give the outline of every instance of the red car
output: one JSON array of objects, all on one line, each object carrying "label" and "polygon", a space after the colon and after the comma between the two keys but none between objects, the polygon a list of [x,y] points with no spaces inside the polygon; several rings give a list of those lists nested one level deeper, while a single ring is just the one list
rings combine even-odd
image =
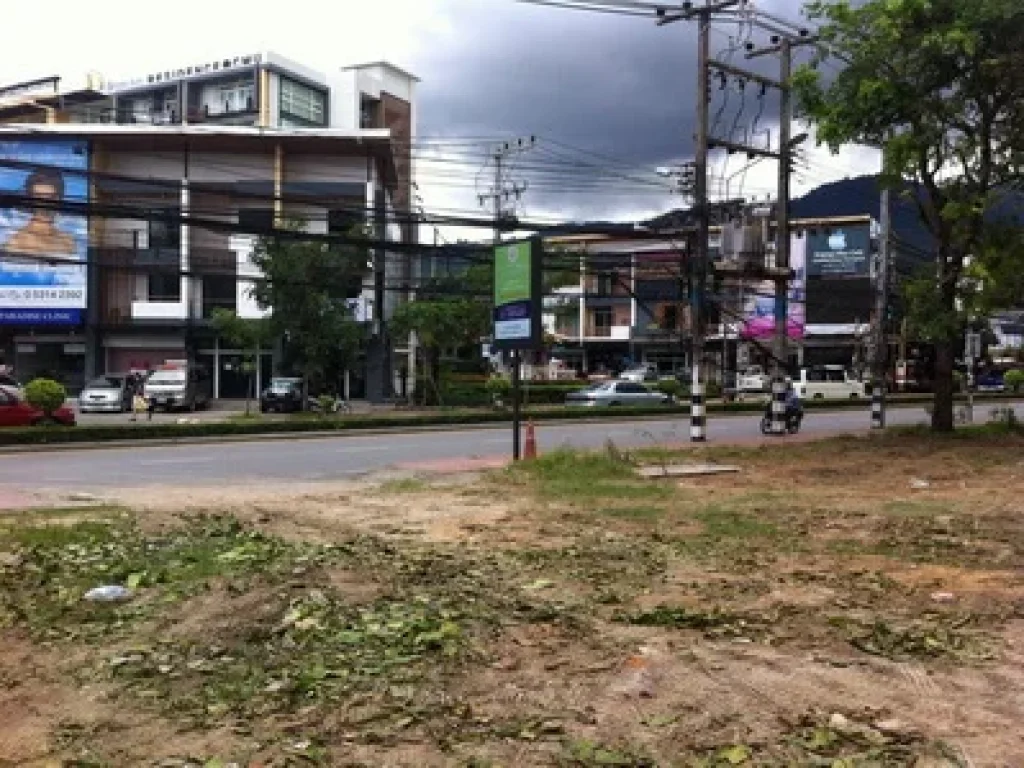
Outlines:
[{"label": "red car", "polygon": [[49,423],[54,423],[65,426],[74,426],[76,422],[75,413],[70,408],[63,406],[54,411],[49,418],[41,411],[28,404],[21,393],[13,389],[0,387],[0,427],[17,427],[34,426]]}]

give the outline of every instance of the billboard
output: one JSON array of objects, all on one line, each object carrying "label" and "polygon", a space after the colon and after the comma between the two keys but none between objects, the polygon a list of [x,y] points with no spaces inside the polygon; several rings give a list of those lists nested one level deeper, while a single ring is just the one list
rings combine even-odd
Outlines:
[{"label": "billboard", "polygon": [[[772,338],[775,333],[775,284],[771,281],[754,282],[744,293],[740,337],[749,340],[763,340]],[[806,324],[806,296],[808,239],[798,234],[792,236],[790,247],[790,266],[795,276],[789,283],[787,305],[787,334],[790,339],[800,339],[804,337]]]},{"label": "billboard", "polygon": [[870,276],[871,241],[869,224],[865,224],[829,230],[812,230],[807,235],[808,244],[807,253],[807,274],[813,277],[851,278]]},{"label": "billboard", "polygon": [[538,238],[499,245],[495,247],[494,266],[494,347],[501,349],[531,349],[539,347],[542,341],[541,262],[541,245]]},{"label": "billboard", "polygon": [[[0,208],[0,324],[77,324],[81,322],[87,299],[88,221],[84,214],[59,211],[60,202],[87,203],[89,151],[85,140],[0,140],[0,195],[27,199],[26,204]],[[59,210],[31,204],[36,201],[57,206]],[[81,173],[64,173],[63,168]]]}]

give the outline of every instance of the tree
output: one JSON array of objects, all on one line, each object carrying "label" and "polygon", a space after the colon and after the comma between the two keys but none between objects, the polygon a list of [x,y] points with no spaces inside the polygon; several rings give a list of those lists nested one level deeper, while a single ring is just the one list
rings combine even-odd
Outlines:
[{"label": "tree", "polygon": [[244,319],[239,317],[232,311],[219,308],[214,310],[212,318],[213,326],[230,345],[237,347],[243,351],[243,369],[248,378],[245,405],[245,416],[250,415],[250,403],[255,390],[255,376],[256,368],[259,364],[259,350],[272,336],[269,319]]},{"label": "tree", "polygon": [[340,245],[300,237],[304,225],[300,220],[286,223],[280,236],[258,238],[251,261],[266,275],[254,288],[253,293],[259,305],[271,310],[269,326],[272,333],[285,339],[287,352],[304,378],[320,385],[329,387],[338,380],[343,370],[353,362],[363,338],[363,329],[355,321],[348,301],[361,293],[363,278],[369,267],[369,238],[365,229],[358,225],[349,233],[355,244]]},{"label": "tree", "polygon": [[440,357],[444,348],[461,348],[475,343],[488,334],[491,324],[491,279],[492,269],[488,264],[470,267],[461,277],[434,280],[418,292],[416,299],[399,306],[390,322],[392,332],[400,336],[415,333],[424,360],[427,384],[433,391],[437,401],[441,402]]},{"label": "tree", "polygon": [[58,382],[47,378],[37,378],[25,385],[25,400],[34,408],[43,412],[45,417],[44,422],[48,423],[52,422],[52,413],[64,405],[67,396],[65,387]]},{"label": "tree", "polygon": [[1009,190],[1020,181],[1024,152],[1024,7],[1019,0],[866,0],[859,2],[817,0],[808,5],[809,16],[821,22],[822,49],[838,54],[845,67],[829,82],[812,66],[802,67],[794,78],[794,88],[805,116],[816,126],[818,139],[835,150],[852,142],[883,147],[883,185],[908,193],[934,244],[935,270],[908,284],[908,317],[922,339],[933,344],[936,352],[933,428],[940,431],[953,430],[953,371],[958,345],[972,306],[994,284],[983,286],[970,274],[1014,254],[1017,273],[1022,267],[1019,229],[1013,224]]}]

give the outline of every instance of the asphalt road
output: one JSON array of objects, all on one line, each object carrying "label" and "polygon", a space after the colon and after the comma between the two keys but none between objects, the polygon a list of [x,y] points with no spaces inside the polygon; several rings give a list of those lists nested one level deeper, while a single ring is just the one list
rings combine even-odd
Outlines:
[{"label": "asphalt road", "polygon": [[[306,439],[60,451],[1,455],[0,460],[0,491],[99,491],[159,484],[216,485],[244,485],[291,480],[303,482],[345,479],[370,472],[442,460],[500,457],[511,452],[511,431],[505,425],[496,428],[381,435],[351,435]],[[536,431],[541,452],[560,446],[600,449],[609,439],[622,447],[639,447],[667,443],[682,443],[688,441],[688,422],[684,419],[588,424],[541,424]],[[866,408],[825,413],[808,412],[801,433],[821,436],[868,431],[870,414]],[[716,444],[759,439],[759,415],[748,414],[709,418],[709,440]],[[889,425],[923,423],[927,416],[920,406],[889,410]],[[987,418],[988,407],[978,408],[978,419]],[[1018,415],[1024,416],[1024,409],[1017,405]]]}]

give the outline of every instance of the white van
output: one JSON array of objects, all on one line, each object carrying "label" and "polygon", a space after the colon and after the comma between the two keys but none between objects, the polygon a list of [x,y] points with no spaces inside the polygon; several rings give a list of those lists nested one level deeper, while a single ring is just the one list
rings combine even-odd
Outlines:
[{"label": "white van", "polygon": [[867,388],[865,383],[856,378],[844,366],[834,365],[825,365],[801,369],[800,374],[800,379],[794,382],[794,388],[801,399],[860,399],[867,396]]},{"label": "white van", "polygon": [[160,366],[145,380],[143,395],[155,410],[161,408],[168,410],[179,409],[192,411],[207,408],[212,398],[212,383],[208,372],[200,366],[190,366],[182,361],[174,361]]}]

